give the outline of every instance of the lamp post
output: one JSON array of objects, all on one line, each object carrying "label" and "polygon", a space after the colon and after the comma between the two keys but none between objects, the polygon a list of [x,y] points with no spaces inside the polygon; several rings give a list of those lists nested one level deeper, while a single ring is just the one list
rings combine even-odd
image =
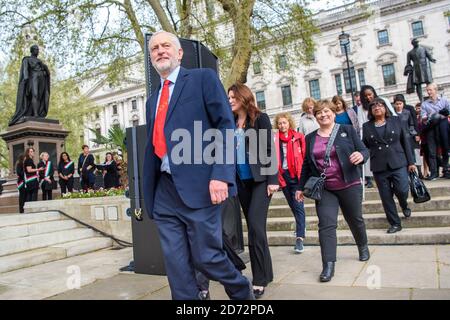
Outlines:
[{"label": "lamp post", "polygon": [[345,48],[344,49],[346,58],[347,69],[348,73],[348,77],[350,85],[351,94],[352,100],[352,107],[356,106],[355,105],[354,96],[354,92],[353,87],[349,61],[348,56],[348,49],[350,42],[349,37],[350,39],[350,35],[346,33],[345,33],[343,29],[342,32],[339,36],[339,38],[340,46]]}]

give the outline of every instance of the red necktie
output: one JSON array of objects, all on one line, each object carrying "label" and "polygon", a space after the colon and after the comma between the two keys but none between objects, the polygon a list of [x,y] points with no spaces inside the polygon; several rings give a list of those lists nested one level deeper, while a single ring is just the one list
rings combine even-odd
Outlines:
[{"label": "red necktie", "polygon": [[164,132],[164,127],[169,101],[169,86],[171,82],[169,80],[165,80],[163,86],[160,98],[156,117],[154,125],[153,136],[153,142],[155,153],[158,157],[162,159],[167,152],[167,148],[166,143]]}]

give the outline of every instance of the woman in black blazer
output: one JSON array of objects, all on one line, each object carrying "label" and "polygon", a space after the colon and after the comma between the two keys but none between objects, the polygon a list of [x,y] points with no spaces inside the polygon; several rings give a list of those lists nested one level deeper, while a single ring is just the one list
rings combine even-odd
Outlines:
[{"label": "woman in black blazer", "polygon": [[[238,83],[231,86],[228,90],[228,97],[236,120],[237,158],[237,177],[238,195],[248,227],[248,242],[253,278],[253,289],[256,299],[264,294],[265,287],[273,280],[273,273],[271,257],[269,249],[266,231],[266,224],[269,204],[273,193],[278,190],[278,167],[271,123],[267,114],[263,113],[257,108],[254,96],[249,88],[242,84]],[[260,159],[261,153],[265,153],[264,159]],[[264,148],[266,152],[261,152],[260,148]]]},{"label": "woman in black blazer", "polygon": [[[341,208],[343,215],[349,226],[358,248],[360,261],[367,261],[370,257],[365,225],[362,213],[362,196],[361,173],[360,165],[368,159],[369,155],[368,151],[359,138],[354,128],[349,125],[340,125],[330,154],[330,164],[326,170],[325,187],[320,201],[316,201],[316,208],[319,221],[319,240],[321,249],[323,268],[319,278],[321,282],[330,281],[334,274],[337,246],[337,238],[336,233],[339,207]],[[314,114],[319,124],[319,129],[306,136],[306,156],[303,166],[296,198],[299,202],[304,200],[303,191],[307,180],[313,176],[318,177],[324,172],[324,160],[327,145],[335,125],[335,113],[336,107],[331,101],[323,100],[314,108]]]},{"label": "woman in black blazer", "polygon": [[411,213],[407,203],[409,188],[408,170],[412,171],[416,170],[414,163],[413,153],[410,139],[405,127],[402,123],[400,117],[391,117],[388,108],[383,99],[376,98],[370,103],[368,115],[369,119],[363,126],[363,142],[370,150],[371,170],[373,173],[387,218],[391,226],[387,232],[394,233],[402,229],[401,223],[393,197],[393,193],[396,195],[405,217],[409,217]]}]

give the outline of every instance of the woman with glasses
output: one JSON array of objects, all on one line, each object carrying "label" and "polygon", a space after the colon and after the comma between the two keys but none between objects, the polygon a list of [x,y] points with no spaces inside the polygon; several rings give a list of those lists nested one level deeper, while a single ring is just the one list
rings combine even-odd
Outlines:
[{"label": "woman with glasses", "polygon": [[363,125],[363,142],[370,151],[370,163],[382,202],[390,227],[386,233],[394,233],[402,230],[401,221],[393,197],[394,193],[396,195],[405,217],[411,216],[411,211],[408,207],[407,201],[409,189],[408,176],[408,171],[416,171],[413,158],[411,142],[405,128],[402,124],[400,117],[392,117],[390,112],[384,100],[376,97],[369,105],[369,121]]}]

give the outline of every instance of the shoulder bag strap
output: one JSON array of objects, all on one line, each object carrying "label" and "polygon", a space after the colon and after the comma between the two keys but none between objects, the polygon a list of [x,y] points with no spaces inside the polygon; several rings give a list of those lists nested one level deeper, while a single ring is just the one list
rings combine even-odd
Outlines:
[{"label": "shoulder bag strap", "polygon": [[340,125],[336,123],[334,126],[329,140],[327,146],[324,159],[324,170],[323,174],[325,174],[326,168],[328,168],[330,165],[330,156],[333,145],[339,129]]}]

